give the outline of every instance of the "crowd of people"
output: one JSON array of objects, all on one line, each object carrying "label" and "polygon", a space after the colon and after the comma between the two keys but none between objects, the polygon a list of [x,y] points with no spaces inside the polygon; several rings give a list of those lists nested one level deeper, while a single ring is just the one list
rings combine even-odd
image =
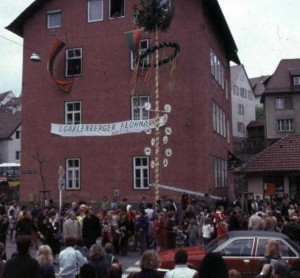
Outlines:
[{"label": "crowd of people", "polygon": [[[10,204],[1,203],[0,208],[0,242],[3,246],[3,250],[0,254],[2,258],[0,265],[0,277],[21,277],[14,266],[24,262],[27,268],[32,267],[32,271],[38,269],[39,276],[22,276],[26,277],[55,277],[53,264],[59,265],[59,276],[67,278],[82,275],[79,277],[121,277],[122,273],[121,263],[118,258],[126,256],[128,252],[139,252],[144,255],[153,256],[153,261],[157,261],[157,252],[164,249],[178,248],[187,246],[206,245],[214,238],[220,236],[230,230],[257,230],[278,231],[287,234],[295,243],[299,244],[300,238],[299,205],[295,200],[290,200],[287,195],[280,199],[263,200],[258,196],[250,197],[243,206],[239,197],[230,202],[224,199],[214,204],[183,194],[178,202],[164,196],[157,202],[150,202],[144,197],[136,204],[131,203],[125,198],[108,200],[105,196],[97,205],[88,203],[83,201],[66,204],[60,213],[51,200],[43,206],[37,203],[32,206],[20,206],[15,201]],[[6,239],[17,243],[17,253],[5,263],[5,249]],[[182,251],[173,259],[180,265],[185,265],[186,254]],[[28,250],[30,246],[38,250],[36,259],[28,258]],[[166,274],[165,278],[172,277],[178,277],[173,274]],[[201,275],[201,268],[195,274],[205,277]],[[143,259],[141,259],[141,271],[143,271]],[[28,237],[31,241],[28,247]],[[179,274],[179,268],[175,270]]]}]

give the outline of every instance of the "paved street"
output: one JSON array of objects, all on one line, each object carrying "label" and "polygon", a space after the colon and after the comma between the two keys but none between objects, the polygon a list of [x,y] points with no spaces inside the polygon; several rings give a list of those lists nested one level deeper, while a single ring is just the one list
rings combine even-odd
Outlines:
[{"label": "paved street", "polygon": [[[140,269],[138,265],[138,262],[140,257],[140,253],[138,252],[128,252],[127,256],[121,257],[123,256],[118,256],[119,259],[122,264],[123,268],[123,278],[127,277],[129,273],[139,271]],[[16,244],[11,242],[8,238],[6,244],[6,250],[7,258],[8,260],[11,256],[16,250]],[[35,257],[36,253],[36,249],[31,249],[30,252],[32,257]],[[59,270],[59,266],[55,266],[56,274],[58,275]]]}]

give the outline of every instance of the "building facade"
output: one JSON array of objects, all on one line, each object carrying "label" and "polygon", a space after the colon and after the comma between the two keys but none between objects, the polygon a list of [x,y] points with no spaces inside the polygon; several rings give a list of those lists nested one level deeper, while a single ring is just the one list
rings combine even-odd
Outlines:
[{"label": "building facade", "polygon": [[[123,33],[134,29],[131,2],[126,0],[73,1],[63,0],[36,0],[6,28],[24,38],[23,84],[22,93],[22,122],[21,199],[27,200],[29,194],[36,194],[46,189],[56,201],[58,197],[58,171],[61,165],[60,175],[65,182],[64,200],[100,201],[104,195],[110,198],[114,196],[125,197],[133,202],[144,196],[154,200],[154,189],[148,186],[154,182],[153,153],[144,153],[145,146],[151,147],[154,135],[143,132],[108,136],[90,136],[68,137],[51,133],[51,124],[80,126],[90,124],[102,124],[101,128],[110,128],[108,124],[134,120],[154,118],[154,112],[145,109],[144,102],[155,102],[154,77],[148,68],[149,83],[137,76],[133,95],[133,83],[132,56]],[[168,167],[160,166],[160,183],[220,196],[227,196],[231,183],[228,171],[228,153],[232,148],[231,134],[230,60],[239,63],[237,49],[218,2],[214,0],[175,1],[169,2],[174,6],[175,16],[168,32],[159,34],[159,42],[177,42],[181,49],[174,74],[169,64],[160,67],[159,78],[160,105],[170,104],[173,110],[168,116],[167,126],[169,130],[166,144],[161,143],[161,163],[165,154],[169,156]],[[47,69],[47,60],[58,38],[66,44],[61,52],[57,52],[53,72],[62,81],[73,84],[68,94],[57,87]],[[155,37],[143,32],[140,49],[155,45]],[[29,59],[33,48],[41,54],[41,62],[35,63]],[[161,194],[170,196],[171,192],[161,192]],[[165,133],[165,127],[161,127],[161,133]],[[165,153],[167,147],[172,151]]]}]

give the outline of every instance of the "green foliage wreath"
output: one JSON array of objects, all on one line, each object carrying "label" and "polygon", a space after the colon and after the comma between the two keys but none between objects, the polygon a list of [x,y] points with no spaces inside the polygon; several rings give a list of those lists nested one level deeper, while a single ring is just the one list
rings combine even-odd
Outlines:
[{"label": "green foliage wreath", "polygon": [[146,32],[154,33],[156,31],[156,27],[160,31],[167,31],[171,23],[174,14],[173,5],[168,5],[169,1],[161,0],[137,0],[138,3],[133,4],[133,10],[134,16],[136,20],[136,24],[140,27],[143,27]]}]

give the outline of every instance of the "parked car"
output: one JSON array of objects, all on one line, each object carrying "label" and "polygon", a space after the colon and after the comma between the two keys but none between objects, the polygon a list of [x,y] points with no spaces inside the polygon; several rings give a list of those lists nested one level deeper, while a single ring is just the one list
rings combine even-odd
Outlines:
[{"label": "parked car", "polygon": [[[220,252],[222,255],[229,269],[237,269],[242,275],[242,277],[254,277],[257,272],[259,266],[259,262],[264,256],[265,247],[269,239],[275,240],[279,243],[282,259],[286,260],[289,264],[291,266],[295,260],[300,260],[300,247],[298,246],[285,235],[281,233],[264,231],[231,231],[214,240],[205,247],[203,246],[185,247],[188,253],[188,264],[197,269],[198,269],[199,265],[206,253],[213,252]],[[174,266],[174,255],[177,249],[170,249],[159,252],[161,263],[161,268],[168,269],[172,269]]]}]

